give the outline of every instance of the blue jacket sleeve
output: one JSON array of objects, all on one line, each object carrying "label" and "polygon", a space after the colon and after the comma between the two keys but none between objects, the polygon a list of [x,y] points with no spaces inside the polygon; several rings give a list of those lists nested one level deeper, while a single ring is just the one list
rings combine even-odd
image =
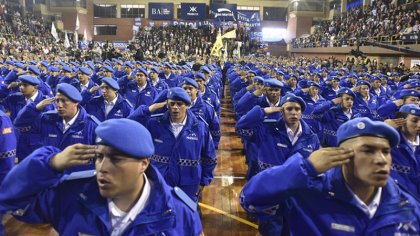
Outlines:
[{"label": "blue jacket sleeve", "polygon": [[146,125],[151,116],[151,114],[149,110],[149,106],[145,105],[141,105],[132,112],[127,118],[130,119],[134,120],[138,122],[147,127]]},{"label": "blue jacket sleeve", "polygon": [[237,122],[236,126],[236,130],[237,134],[241,136],[243,138],[249,141],[254,141],[256,138],[259,127],[263,124],[264,120],[264,116],[265,116],[263,108],[257,105],[252,109]]},{"label": "blue jacket sleeve", "polygon": [[393,114],[398,111],[398,106],[392,101],[390,101],[383,104],[377,109],[377,113],[380,117],[384,119],[389,118],[391,114]]},{"label": "blue jacket sleeve", "polygon": [[258,97],[257,97],[252,93],[248,91],[240,98],[235,107],[235,112],[239,114],[240,115],[242,115],[246,113],[252,109],[257,103],[257,101]]},{"label": "blue jacket sleeve", "polygon": [[37,132],[40,126],[42,114],[42,112],[35,108],[37,104],[33,102],[32,102],[23,107],[21,111],[19,111],[19,112],[13,123],[15,127],[20,128],[24,128],[28,126],[32,126],[31,130]]},{"label": "blue jacket sleeve", "polygon": [[49,146],[40,148],[34,151],[31,155],[26,158],[7,175],[0,187],[0,212],[13,211],[17,218],[32,223],[53,223],[59,217],[54,212],[60,207],[54,207],[54,200],[57,196],[55,195],[53,186],[58,184],[63,174],[51,168],[49,161],[60,150],[54,147]]},{"label": "blue jacket sleeve", "polygon": [[327,111],[335,104],[331,101],[327,100],[325,102],[319,103],[316,104],[313,111],[312,112],[313,115],[317,115],[314,117],[318,120],[323,121],[327,121],[331,119],[332,118],[328,117],[329,113]]},{"label": "blue jacket sleeve", "polygon": [[204,130],[204,140],[203,144],[204,144],[203,148],[201,150],[202,172],[201,176],[200,185],[201,185],[205,186],[210,184],[214,176],[214,170],[216,166],[217,163],[216,150],[214,146],[213,141],[208,129],[203,124]]},{"label": "blue jacket sleeve", "polygon": [[[310,162],[297,153],[292,156],[282,165],[270,168],[254,176],[244,187],[240,196],[240,203],[245,210],[250,213],[259,216],[264,216],[267,214],[276,214],[280,207],[288,199],[303,190],[310,189],[323,189],[323,178],[318,176],[316,171]],[[280,180],[294,180],[292,181],[278,181]]]}]

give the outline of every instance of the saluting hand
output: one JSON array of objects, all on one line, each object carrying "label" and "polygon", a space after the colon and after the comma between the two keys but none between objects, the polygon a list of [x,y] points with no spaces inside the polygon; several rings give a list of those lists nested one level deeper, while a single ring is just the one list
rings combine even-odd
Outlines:
[{"label": "saluting hand", "polygon": [[159,109],[164,107],[164,105],[165,107],[167,103],[166,99],[165,101],[159,103],[155,103],[150,106],[149,107],[149,111],[152,113]]},{"label": "saluting hand", "polygon": [[61,152],[57,154],[52,158],[50,160],[50,164],[52,168],[58,171],[63,171],[71,167],[81,165],[85,165],[90,164],[91,160],[95,158],[96,150],[96,146],[92,145],[86,145],[78,143],[80,144],[75,144],[67,147]]},{"label": "saluting hand", "polygon": [[100,87],[96,85],[92,87],[89,91],[89,93],[93,94],[94,93],[99,90]]},{"label": "saluting hand", "polygon": [[280,112],[282,111],[282,107],[265,107],[264,109],[264,113],[268,115],[268,114],[277,113],[275,112]]},{"label": "saluting hand", "polygon": [[406,122],[406,119],[404,118],[400,118],[396,119],[386,119],[384,122],[389,125],[397,129],[398,128],[402,127]]},{"label": "saluting hand", "polygon": [[332,102],[335,104],[341,104],[343,100],[342,101],[342,97],[339,97],[332,99]]},{"label": "saluting hand", "polygon": [[47,98],[43,100],[36,105],[36,109],[41,111],[42,110],[47,106],[51,104],[55,101],[55,97],[50,97],[52,98]]},{"label": "saluting hand", "polygon": [[7,87],[7,89],[12,89],[19,86],[19,83],[17,82],[11,82]]},{"label": "saluting hand", "polygon": [[311,163],[317,172],[319,174],[323,173],[332,168],[338,166],[348,163],[350,160],[354,155],[354,153],[352,149],[340,148],[322,148],[320,149],[315,151],[310,155],[308,159]]}]

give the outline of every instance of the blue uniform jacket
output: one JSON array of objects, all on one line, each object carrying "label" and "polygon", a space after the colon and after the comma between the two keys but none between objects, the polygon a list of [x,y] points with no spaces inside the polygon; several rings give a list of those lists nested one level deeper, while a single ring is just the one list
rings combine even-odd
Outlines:
[{"label": "blue uniform jacket", "polygon": [[[109,216],[107,199],[101,196],[94,176],[69,180],[63,174],[52,169],[48,162],[59,150],[53,147],[44,147],[37,150],[8,175],[0,189],[0,212],[14,211],[16,218],[25,222],[34,224],[51,224],[58,233],[63,236],[86,235],[111,235],[111,221]],[[143,210],[127,228],[122,235],[127,236],[150,235],[179,235],[198,236],[202,230],[201,224],[198,214],[189,208],[182,201],[165,182],[160,174],[150,165],[145,172],[151,184],[150,199]]]},{"label": "blue uniform jacket", "polygon": [[118,95],[118,97],[114,106],[108,114],[109,115],[105,116],[105,99],[101,96],[93,97],[86,105],[86,110],[89,114],[95,116],[100,122],[104,121],[108,119],[114,119],[125,118],[129,116],[133,111],[133,108],[130,103],[125,100],[121,95]]},{"label": "blue uniform jacket", "polygon": [[334,88],[330,85],[326,84],[327,85],[323,86],[321,90],[322,90],[320,94],[321,94],[321,96],[327,100],[332,100],[336,98],[337,96],[337,92],[332,89]]},{"label": "blue uniform jacket", "polygon": [[203,121],[208,127],[211,135],[212,135],[213,142],[216,149],[218,149],[219,141],[220,143],[221,134],[220,125],[220,121],[215,111],[211,105],[205,101],[203,100],[201,96],[198,96],[196,102],[189,108],[192,113],[199,119]]},{"label": "blue uniform jacket", "polygon": [[[120,90],[119,91],[133,106],[135,108],[139,107],[141,105],[145,105],[149,106],[154,103],[153,102],[154,99],[157,95],[158,94],[156,89],[148,82],[147,83],[145,88],[141,91],[139,91],[138,85],[136,80],[127,80],[126,77],[122,77],[118,82],[120,86]],[[124,78],[126,79],[124,82]]]},{"label": "blue uniform jacket", "polygon": [[171,129],[170,119],[168,111],[160,116],[155,116],[151,117],[147,106],[141,106],[128,118],[136,120],[145,125],[151,133],[155,148],[155,154],[151,156],[152,163],[160,172],[170,186],[178,186],[188,194],[192,199],[197,200],[195,195],[198,190],[199,185],[209,185],[213,178],[215,166],[217,165],[215,148],[208,128],[202,121],[198,120],[192,112],[187,109],[187,119],[186,123],[178,137],[176,139]]},{"label": "blue uniform jacket", "polygon": [[[4,178],[11,169],[12,169],[16,155],[16,151],[17,145],[16,138],[14,130],[12,123],[10,119],[4,112],[0,111],[0,132],[1,130],[0,139],[0,185]],[[1,229],[1,222],[0,227]],[[1,212],[0,215],[1,217]]]},{"label": "blue uniform jacket", "polygon": [[409,192],[414,196],[420,201],[420,148],[417,147],[415,151],[412,150],[403,134],[402,135],[401,130],[398,130],[400,134],[401,140],[399,145],[391,149],[392,160],[391,175],[399,184],[403,188]]},{"label": "blue uniform jacket", "polygon": [[159,78],[158,82],[157,82],[155,86],[151,80],[150,82],[155,89],[156,89],[157,93],[159,93],[166,89],[170,88],[169,87],[166,82]]},{"label": "blue uniform jacket", "polygon": [[[16,154],[20,161],[22,160],[38,147],[39,147],[39,143],[40,137],[32,133],[29,127],[22,128],[16,127],[16,134],[18,142],[17,148],[17,152]],[[27,105],[25,98],[21,93],[16,93],[12,95],[11,94],[9,102],[16,105],[10,109],[12,121],[17,117],[23,112],[23,108]],[[38,95],[33,102],[35,106],[40,102],[48,97],[43,95],[42,91],[38,91]],[[44,112],[54,110],[54,105],[48,105],[41,111]]]},{"label": "blue uniform jacket", "polygon": [[366,102],[359,93],[355,92],[356,96],[354,100],[354,107],[362,117],[367,117],[371,119],[372,120],[381,120],[381,119],[377,113],[377,110],[380,105],[376,95],[370,94],[369,97],[369,101]]},{"label": "blue uniform jacket", "polygon": [[262,107],[256,106],[240,119],[236,125],[237,133],[241,135],[245,140],[256,143],[257,147],[259,147],[258,158],[258,163],[261,171],[274,166],[283,164],[289,157],[296,153],[300,153],[307,158],[314,151],[320,148],[319,140],[317,136],[303,120],[300,120],[302,128],[302,134],[293,146],[287,134],[286,127],[283,119],[277,120],[276,119],[264,120],[265,115]]},{"label": "blue uniform jacket", "polygon": [[[321,123],[322,129],[322,133],[320,133],[320,142],[323,147],[337,147],[337,137],[336,133],[338,129],[338,127],[349,120],[342,110],[341,105],[336,105],[331,101],[325,101],[321,103],[314,107],[312,114],[314,114],[316,119],[318,119]],[[359,113],[354,109],[352,109],[352,119],[356,117],[361,117]]]},{"label": "blue uniform jacket", "polygon": [[286,161],[283,165],[271,168],[253,177],[244,187],[240,196],[240,202],[246,211],[261,218],[274,215],[281,215],[286,217],[289,224],[291,235],[317,235],[321,236],[330,235],[338,236],[353,235],[365,236],[394,235],[417,235],[420,231],[420,204],[408,194],[399,189],[391,178],[383,188],[380,204],[372,220],[366,215],[346,185],[341,168],[334,168],[321,175],[317,174],[313,166],[308,160],[297,153]]},{"label": "blue uniform jacket", "polygon": [[50,75],[47,76],[49,77],[47,77],[45,82],[49,85],[53,93],[55,94],[56,90],[56,87],[60,78],[59,76],[54,77],[51,73]]},{"label": "blue uniform jacket", "polygon": [[160,75],[159,73],[159,78],[165,82],[169,87],[169,88],[176,87],[177,87],[180,81],[179,82],[179,78],[176,74],[172,73],[171,73],[169,77],[167,79],[166,77],[162,72]]},{"label": "blue uniform jacket", "polygon": [[204,94],[201,94],[202,99],[208,102],[213,108],[216,112],[219,118],[220,118],[221,110],[220,101],[215,92],[210,89],[211,88],[206,87],[205,90]]},{"label": "blue uniform jacket", "polygon": [[[14,124],[16,128],[21,129],[29,127],[34,138],[33,142],[35,146],[53,146],[61,149],[62,150],[71,145],[79,143],[94,145],[95,143],[96,135],[94,131],[97,126],[100,122],[93,116],[88,114],[83,107],[79,106],[79,113],[73,125],[71,125],[63,134],[63,120],[55,110],[42,113],[43,112],[37,110],[34,103],[31,103],[24,107],[22,111],[16,119],[15,118]],[[93,168],[93,162],[91,165],[82,167],[79,169],[89,169]],[[72,171],[78,170],[77,168]]]},{"label": "blue uniform jacket", "polygon": [[393,119],[395,118],[395,114],[399,109],[399,107],[394,103],[395,102],[390,100],[380,106],[379,107],[377,110],[377,113],[383,120],[388,119]]}]

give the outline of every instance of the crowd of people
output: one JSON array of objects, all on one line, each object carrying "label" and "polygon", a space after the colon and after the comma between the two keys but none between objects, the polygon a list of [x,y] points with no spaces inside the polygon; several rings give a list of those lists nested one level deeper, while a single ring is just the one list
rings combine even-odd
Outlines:
[{"label": "crowd of people", "polygon": [[314,27],[314,32],[315,33],[294,39],[292,43],[294,48],[330,47],[355,46],[358,40],[361,46],[367,40],[383,41],[398,40],[402,34],[415,34],[420,32],[420,16],[416,5],[409,5],[413,7],[408,8],[407,5],[395,4],[390,1],[382,0],[372,2],[372,5],[361,5],[347,10],[347,11],[336,16],[330,21],[323,21]]},{"label": "crowd of people", "polygon": [[[50,223],[60,235],[204,235],[197,205],[204,188],[212,182],[217,164],[217,153],[221,136],[220,120],[221,114],[220,99],[228,90],[236,115],[236,130],[243,142],[248,168],[246,184],[238,200],[244,209],[259,219],[259,230],[262,235],[333,235],[341,233],[395,235],[416,235],[420,230],[420,152],[419,143],[420,121],[420,75],[410,72],[401,65],[382,64],[359,58],[343,61],[332,58],[298,58],[246,55],[242,58],[231,57],[224,63],[209,55],[210,42],[215,42],[215,27],[193,28],[183,26],[143,27],[139,34],[139,42],[131,45],[129,50],[120,50],[110,45],[93,43],[86,49],[70,48],[30,35],[25,36],[13,35],[2,38],[0,61],[0,217],[10,211],[16,219],[31,223]],[[378,1],[367,18],[374,25],[378,17],[393,16],[388,4]],[[355,27],[363,21],[351,22],[360,12],[354,8],[345,20]],[[411,21],[406,12],[397,13],[398,19]],[[236,38],[246,42],[247,37],[243,31]],[[362,34],[372,33],[368,23]],[[344,21],[338,20],[332,26],[342,26]],[[331,33],[340,34],[336,27],[331,27]],[[0,223],[0,235],[5,234]]]}]

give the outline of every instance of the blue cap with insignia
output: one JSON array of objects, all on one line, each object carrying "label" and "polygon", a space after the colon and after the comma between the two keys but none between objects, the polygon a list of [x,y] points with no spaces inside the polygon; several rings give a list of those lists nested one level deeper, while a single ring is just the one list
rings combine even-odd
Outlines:
[{"label": "blue cap with insignia", "polygon": [[338,128],[337,135],[337,141],[338,145],[346,140],[361,136],[370,136],[384,138],[388,139],[391,147],[398,145],[400,140],[400,137],[397,131],[392,127],[385,123],[381,121],[373,121],[365,117],[360,118],[356,118],[348,121],[343,124]]},{"label": "blue cap with insignia", "polygon": [[268,79],[264,80],[264,86],[266,87],[279,88],[283,88],[284,86],[284,84],[280,81],[279,80],[270,78],[271,79]]},{"label": "blue cap with insignia", "polygon": [[205,80],[205,75],[202,73],[197,73],[194,75],[194,79],[200,79]]},{"label": "blue cap with insignia", "polygon": [[165,89],[163,90],[154,98],[153,103],[158,103],[163,102],[167,100],[168,89]]},{"label": "blue cap with insignia", "polygon": [[188,77],[184,77],[182,80],[182,85],[187,84],[188,84],[196,88],[197,89],[198,89],[198,85],[196,81]]},{"label": "blue cap with insignia", "polygon": [[191,100],[189,96],[185,90],[181,88],[177,87],[170,88],[167,94],[167,99],[175,100],[178,101],[182,101],[188,104],[189,105],[191,104]]},{"label": "blue cap with insignia", "polygon": [[69,73],[73,72],[72,68],[68,66],[62,66],[62,68],[61,69],[66,72],[70,72]]},{"label": "blue cap with insignia", "polygon": [[17,67],[21,69],[25,69],[27,67],[21,63],[17,62],[19,63],[15,63],[14,66]]},{"label": "blue cap with insignia", "polygon": [[32,65],[28,67],[27,70],[30,71],[38,76],[42,73],[40,71],[36,66]]},{"label": "blue cap with insignia", "polygon": [[59,72],[60,71],[59,68],[58,68],[54,66],[51,66],[47,69],[51,72]]},{"label": "blue cap with insignia", "polygon": [[107,65],[108,66],[104,66],[100,69],[103,71],[112,72],[114,72],[113,68],[111,66]]},{"label": "blue cap with insignia", "polygon": [[414,115],[416,116],[420,116],[420,107],[414,104],[406,104],[408,105],[403,105],[399,110],[399,112],[401,112]]},{"label": "blue cap with insignia", "polygon": [[23,83],[29,84],[34,86],[38,86],[40,83],[39,79],[33,76],[29,75],[22,75],[18,77],[18,80],[22,82]]},{"label": "blue cap with insignia", "polygon": [[281,105],[282,107],[285,103],[290,102],[292,102],[299,103],[301,107],[301,111],[304,112],[306,108],[306,104],[304,100],[300,97],[295,95],[296,94],[291,93],[287,93],[286,95],[281,98],[280,106]]},{"label": "blue cap with insignia", "polygon": [[156,67],[152,67],[150,70],[150,72],[154,72],[158,74],[160,73],[160,70]]},{"label": "blue cap with insignia", "polygon": [[73,86],[69,84],[63,83],[57,85],[57,92],[59,92],[67,97],[71,100],[77,103],[81,102],[82,101],[82,97],[79,91]]},{"label": "blue cap with insignia", "polygon": [[87,67],[81,67],[77,70],[83,74],[88,75],[90,76],[92,73]]},{"label": "blue cap with insignia", "polygon": [[102,77],[102,82],[106,83],[109,86],[113,89],[115,90],[119,90],[120,88],[117,82],[118,81],[116,81],[113,79],[109,77],[104,77],[103,79]]},{"label": "blue cap with insignia", "polygon": [[320,85],[317,83],[313,81],[308,81],[307,86],[309,87],[313,86],[319,88],[320,88]]},{"label": "blue cap with insignia", "polygon": [[343,87],[344,88],[340,88],[337,93],[337,97],[338,96],[345,94],[352,96],[354,98],[355,98],[355,94],[354,93],[351,89]]},{"label": "blue cap with insignia", "polygon": [[419,97],[420,97],[420,93],[418,91],[414,90],[406,89],[404,89],[400,91],[399,96],[395,96],[396,98],[400,97],[398,98],[403,98],[408,96]]},{"label": "blue cap with insignia", "polygon": [[254,82],[264,83],[264,78],[260,76],[255,76],[253,79]]},{"label": "blue cap with insignia", "polygon": [[148,73],[146,69],[142,68],[138,68],[136,69],[135,69],[133,73],[135,74],[139,72],[142,73],[147,77],[148,77]]},{"label": "blue cap with insignia", "polygon": [[[122,153],[134,158],[139,159],[147,158],[151,156],[154,152],[154,146],[150,132],[142,125],[139,123],[129,119],[123,118],[121,119],[113,119],[107,120],[101,123],[95,130],[97,138],[96,143],[102,145],[108,146],[113,148]],[[127,137],[139,137],[135,138],[127,139]]]},{"label": "blue cap with insignia", "polygon": [[371,84],[368,82],[364,80],[359,80],[356,84],[356,86],[366,85],[370,88],[369,89],[371,88]]},{"label": "blue cap with insignia", "polygon": [[206,66],[201,66],[200,69],[201,72],[206,73],[211,73],[211,70]]}]

